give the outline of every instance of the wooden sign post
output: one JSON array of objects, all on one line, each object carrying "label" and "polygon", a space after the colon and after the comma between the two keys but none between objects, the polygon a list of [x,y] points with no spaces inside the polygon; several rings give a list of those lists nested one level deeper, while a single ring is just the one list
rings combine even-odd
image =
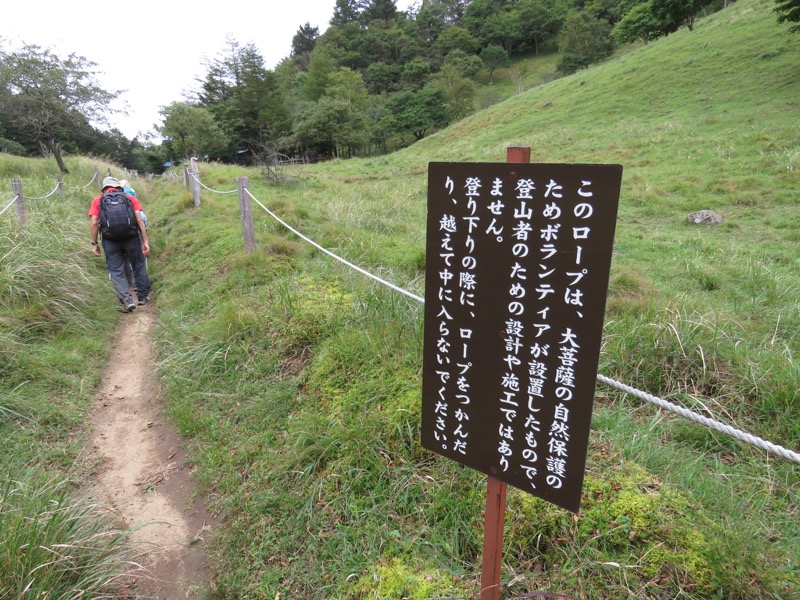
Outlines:
[{"label": "wooden sign post", "polygon": [[572,511],[579,509],[597,370],[622,170],[620,165],[530,163],[530,147],[511,147],[505,163],[433,163],[429,164],[425,321],[423,368],[422,446],[488,475],[480,600],[499,600],[507,484]]},{"label": "wooden sign post", "polygon": [[[499,600],[500,594],[502,552],[503,548],[507,485],[490,474],[487,478],[487,493],[485,513],[484,537],[480,600]],[[526,163],[530,162],[531,151],[529,147],[508,147],[507,152],[507,163]]]}]

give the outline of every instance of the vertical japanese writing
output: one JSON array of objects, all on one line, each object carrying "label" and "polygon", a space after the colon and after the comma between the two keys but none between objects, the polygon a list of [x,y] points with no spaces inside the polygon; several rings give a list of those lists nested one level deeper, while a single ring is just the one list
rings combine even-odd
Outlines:
[{"label": "vertical japanese writing", "polygon": [[[616,165],[499,165],[476,163],[433,163],[430,188],[442,199],[429,207],[423,410],[423,445],[461,462],[491,473],[513,485],[574,510],[579,499],[588,436],[621,170]],[[603,211],[595,202],[599,190],[603,193]]]},{"label": "vertical japanese writing", "polygon": [[[452,412],[451,401],[453,395],[451,390],[452,366],[451,349],[453,345],[453,336],[451,330],[455,328],[453,313],[453,267],[455,255],[453,238],[457,232],[457,220],[452,214],[444,214],[439,221],[439,242],[438,255],[442,266],[438,271],[438,289],[437,294],[439,309],[437,315],[436,363],[437,367],[435,373],[438,380],[437,399],[434,406],[435,425],[434,430],[434,437],[437,443],[441,444],[442,449],[448,449],[448,437]],[[452,194],[452,181],[448,178],[445,186]]]}]

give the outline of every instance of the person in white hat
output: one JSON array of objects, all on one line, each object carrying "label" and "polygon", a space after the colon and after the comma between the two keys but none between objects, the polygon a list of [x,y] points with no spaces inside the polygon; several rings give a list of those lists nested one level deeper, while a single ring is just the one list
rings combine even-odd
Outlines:
[{"label": "person in white hat", "polygon": [[[118,180],[109,176],[103,180],[101,194],[93,199],[88,213],[91,218],[90,229],[92,250],[95,256],[100,256],[100,246],[98,240],[100,234],[107,267],[110,274],[113,286],[125,312],[131,312],[139,305],[144,305],[149,302],[150,282],[146,272],[145,257],[150,251],[146,228],[141,217],[142,206],[135,197],[123,193],[123,188]],[[137,303],[134,303],[125,278],[124,267],[126,259],[130,261],[133,272]]]}]

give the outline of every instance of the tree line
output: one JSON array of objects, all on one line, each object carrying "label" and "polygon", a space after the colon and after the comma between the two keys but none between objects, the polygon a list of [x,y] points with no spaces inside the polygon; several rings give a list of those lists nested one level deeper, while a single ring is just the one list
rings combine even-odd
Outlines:
[{"label": "tree line", "polygon": [[[162,122],[155,127],[165,140],[159,144],[127,139],[117,130],[99,130],[109,103],[119,92],[104,90],[98,83],[93,63],[73,54],[63,59],[46,49],[30,45],[14,52],[0,49],[0,150],[21,154],[50,153],[63,168],[62,152],[79,152],[106,156],[127,167],[156,172],[169,158],[195,156],[228,162],[251,163],[282,155],[312,159],[382,154],[406,146],[476,110],[475,97],[480,75],[491,83],[495,70],[508,67],[515,56],[559,52],[558,74],[568,74],[606,59],[618,44],[651,41],[686,27],[691,30],[698,14],[721,8],[730,0],[422,0],[407,11],[398,11],[395,0],[335,0],[334,13],[324,34],[307,22],[299,27],[292,40],[290,55],[270,70],[255,44],[228,38],[221,54],[205,62],[205,74],[189,97],[161,108]],[[778,21],[800,22],[800,0],[777,0]]]}]

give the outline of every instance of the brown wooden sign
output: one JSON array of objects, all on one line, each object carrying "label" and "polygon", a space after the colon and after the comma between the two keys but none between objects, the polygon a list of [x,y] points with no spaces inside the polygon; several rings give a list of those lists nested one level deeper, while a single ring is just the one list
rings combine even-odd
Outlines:
[{"label": "brown wooden sign", "polygon": [[429,168],[423,384],[422,444],[427,448],[569,510],[579,511],[622,171],[622,165],[495,163],[430,163]]}]

